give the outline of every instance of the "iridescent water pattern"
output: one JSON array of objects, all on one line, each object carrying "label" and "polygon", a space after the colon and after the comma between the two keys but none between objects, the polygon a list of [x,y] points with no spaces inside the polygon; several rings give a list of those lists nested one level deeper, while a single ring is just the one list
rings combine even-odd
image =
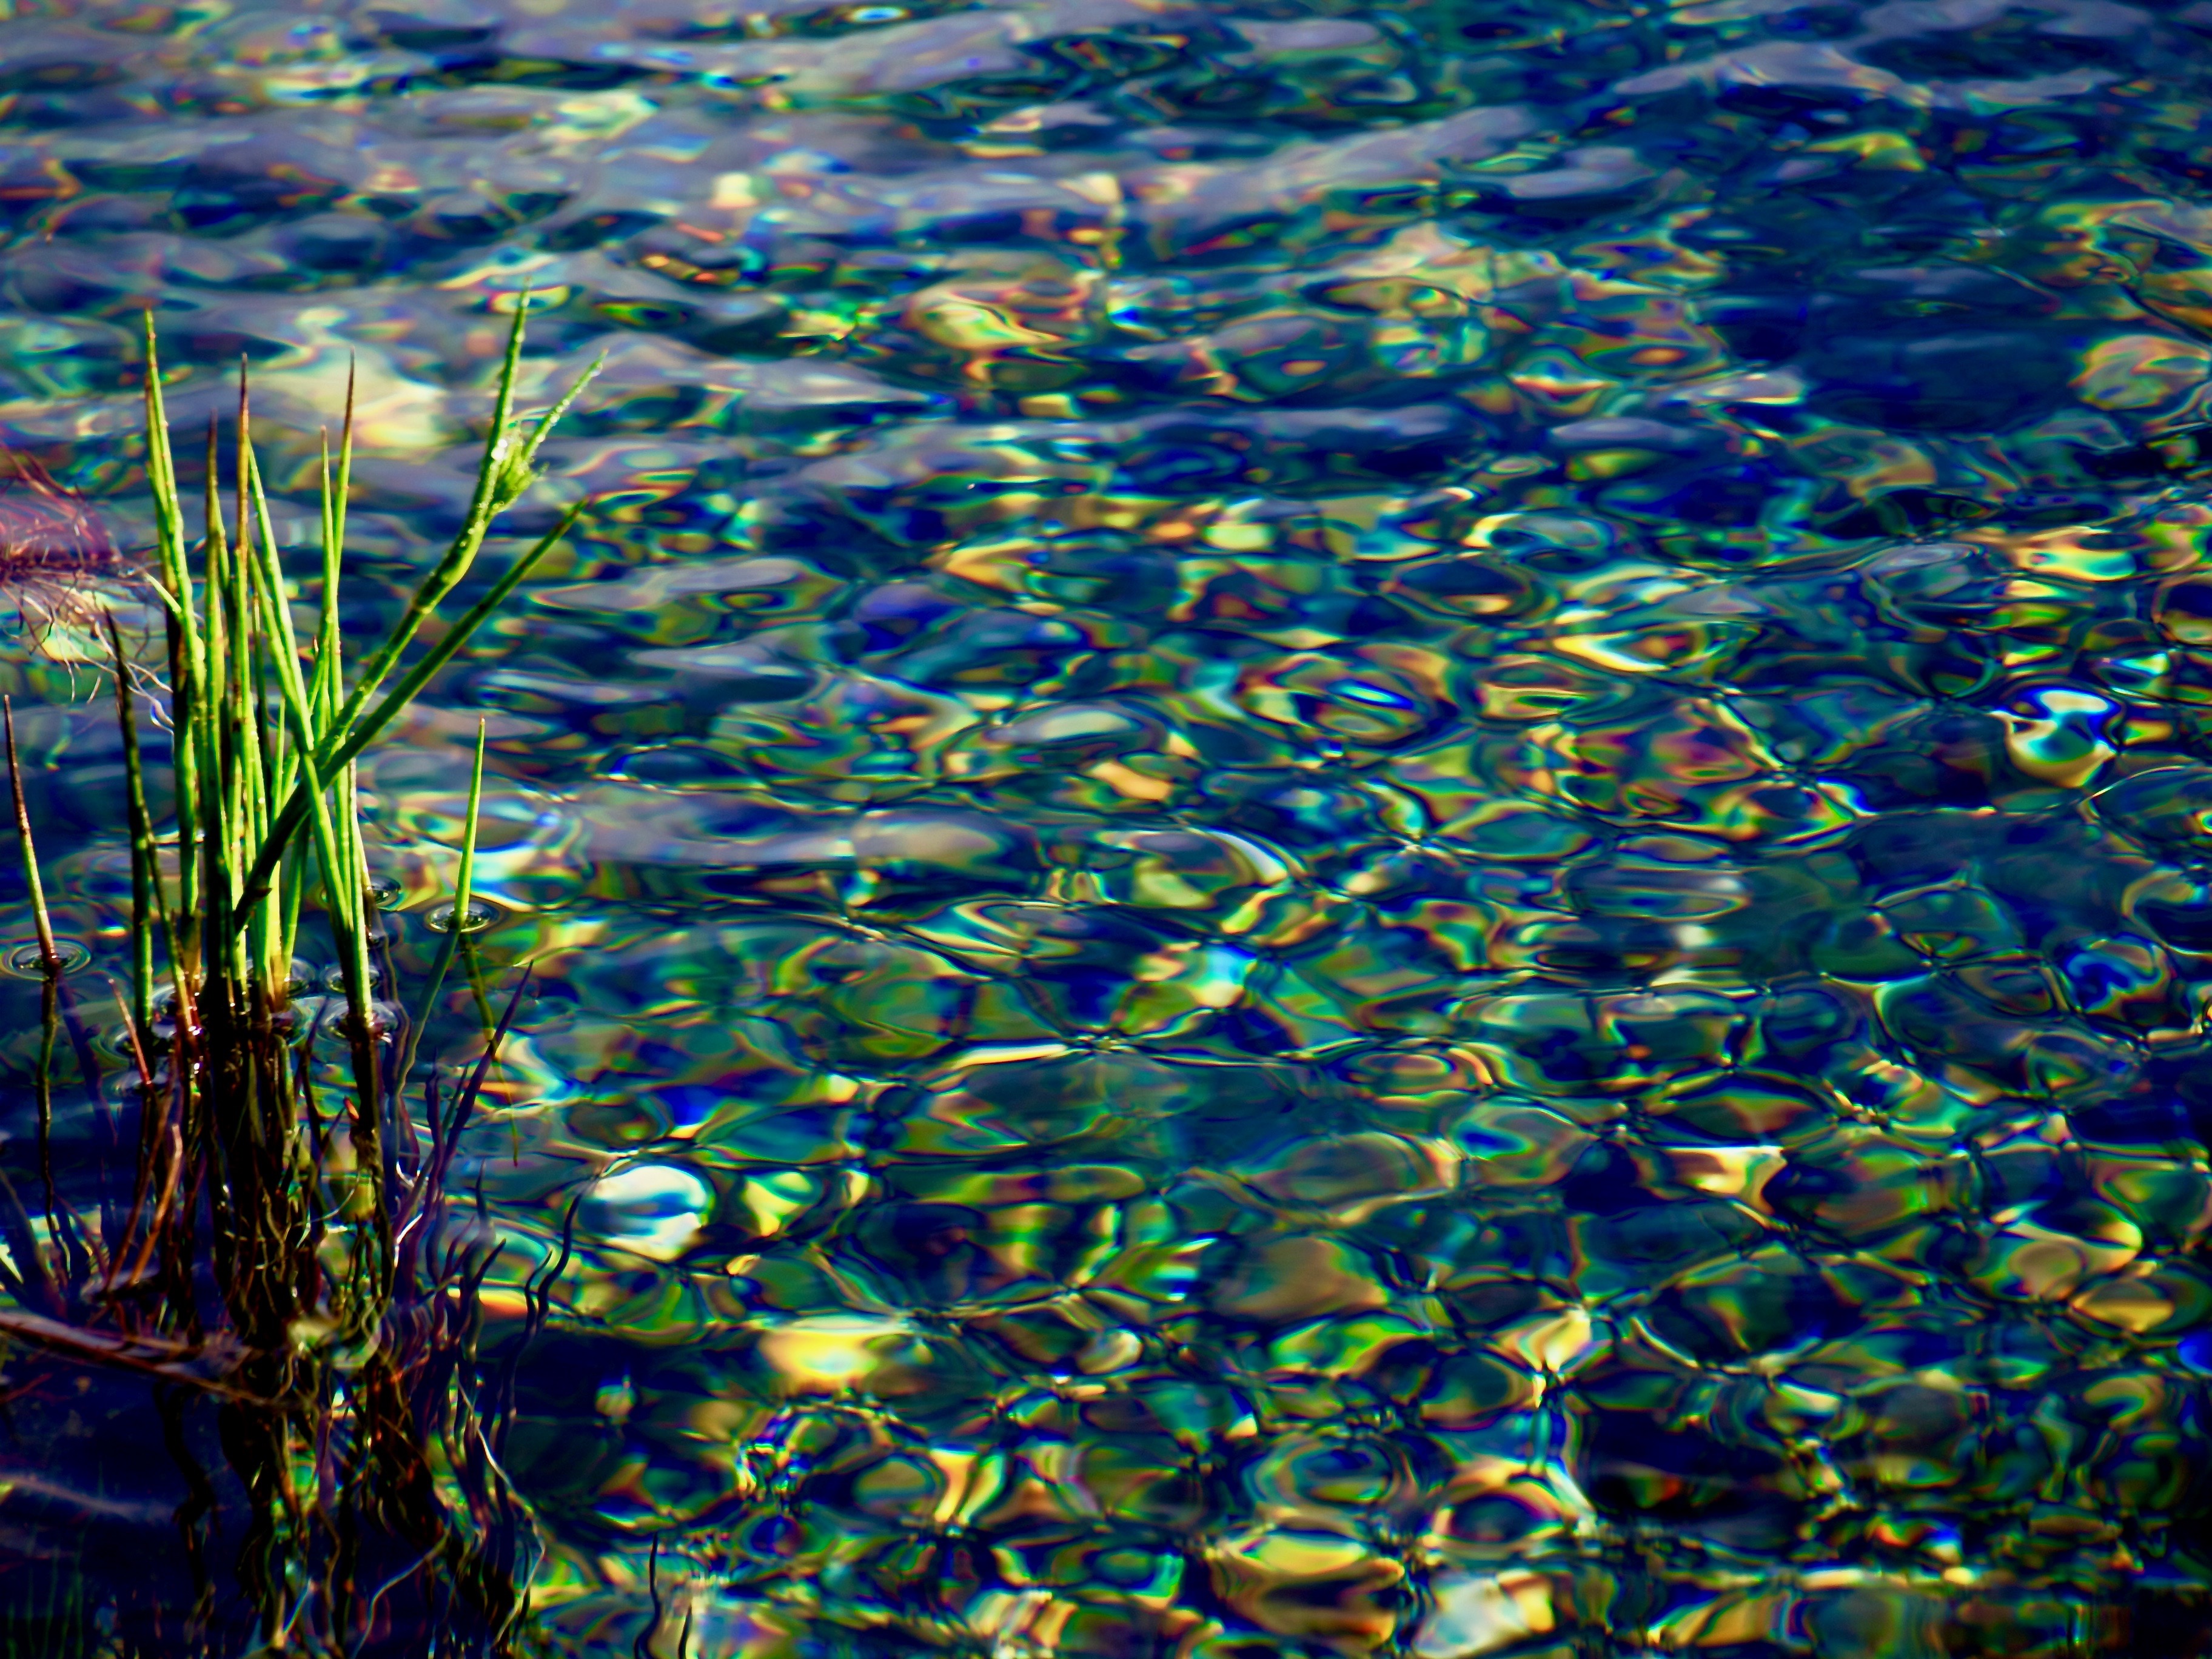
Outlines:
[{"label": "iridescent water pattern", "polygon": [[[188,430],[252,359],[270,477],[305,526],[318,428],[359,366],[358,593],[398,588],[461,512],[504,317],[530,295],[534,386],[609,357],[514,539],[587,492],[601,501],[569,556],[371,769],[402,963],[435,948],[479,714],[496,772],[482,818],[489,957],[535,969],[501,1102],[471,1132],[466,1176],[501,1236],[487,1351],[520,1325],[525,1279],[553,1267],[553,1333],[526,1358],[512,1461],[550,1543],[538,1599],[564,1656],[1411,1656],[2197,1654],[2212,1570],[2212,568],[2201,437],[2212,420],[2212,6],[2017,2],[1073,0],[994,7],[773,0],[386,0],[299,13],[206,0],[16,3],[0,31],[0,437],[91,494],[123,544],[145,539],[136,317],[154,310]],[[64,931],[114,951],[124,870],[111,726],[60,665],[16,650],[49,847],[71,836]],[[144,1424],[119,1455],[10,1443],[0,1527],[91,1527],[111,1571],[171,1547],[163,1458]]]}]

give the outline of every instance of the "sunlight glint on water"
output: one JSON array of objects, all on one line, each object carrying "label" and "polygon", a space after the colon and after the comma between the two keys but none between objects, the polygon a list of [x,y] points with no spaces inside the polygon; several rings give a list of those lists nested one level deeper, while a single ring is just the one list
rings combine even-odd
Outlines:
[{"label": "sunlight glint on water", "polygon": [[[2211,1231],[2212,527],[2212,7],[2057,0],[1882,3],[1057,0],[1024,6],[386,0],[325,10],[15,2],[0,44],[0,441],[82,493],[122,550],[149,544],[137,319],[154,311],[180,434],[230,407],[244,356],[280,532],[312,540],[319,431],[359,376],[349,630],[370,639],[465,513],[507,321],[526,302],[536,403],[608,356],[476,585],[588,495],[585,526],[363,768],[392,974],[418,986],[446,938],[478,719],[489,736],[475,868],[481,984],[457,970],[417,1051],[453,1075],[528,966],[513,1037],[450,1178],[504,1243],[484,1293],[483,1364],[517,1364],[505,1459],[544,1536],[532,1605],[553,1654],[696,1659],[1275,1659],[1364,1656],[2200,1654],[2212,1628]],[[49,1607],[146,1648],[149,1607],[191,1594],[173,1514],[189,1494],[143,1383],[53,1370],[0,1424],[0,1607]],[[5,659],[58,927],[119,972],[130,892],[113,718],[34,592]],[[39,985],[9,977],[0,1169],[29,1191]],[[103,1119],[76,1097],[57,1107],[55,1156],[88,1206]],[[0,495],[0,538],[52,509],[22,488]],[[0,949],[31,937],[11,861]],[[212,1412],[179,1431],[220,1467]],[[540,1285],[546,1334],[515,1353]]]}]

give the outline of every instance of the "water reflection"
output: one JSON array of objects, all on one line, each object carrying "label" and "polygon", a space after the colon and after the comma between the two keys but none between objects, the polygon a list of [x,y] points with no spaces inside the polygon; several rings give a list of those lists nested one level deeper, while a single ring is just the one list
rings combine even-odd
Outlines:
[{"label": "water reflection", "polygon": [[[0,22],[0,440],[90,494],[120,547],[145,541],[137,313],[161,327],[180,427],[217,411],[245,356],[279,526],[309,523],[319,428],[358,374],[357,594],[392,593],[463,510],[505,318],[530,305],[532,387],[608,359],[507,534],[534,536],[579,496],[599,502],[566,554],[364,770],[396,971],[419,973],[443,942],[477,720],[489,737],[471,934],[497,987],[529,966],[511,1048],[455,1167],[497,1235],[484,1352],[503,1359],[542,1292],[551,1322],[520,1364],[511,1465],[547,1529],[538,1601],[562,1653],[1256,1655],[2194,1651],[2206,1557],[2207,904],[2207,263],[2202,8],[1986,4],[1198,3],[559,5],[404,0],[325,12],[57,0]],[[117,758],[62,630],[0,665],[20,704],[61,926],[80,951],[121,952]],[[87,1526],[93,1581],[167,1537],[163,1455],[115,1425],[10,1450],[0,1522],[31,1542]],[[456,980],[423,1060],[465,1061],[485,1006]]]}]

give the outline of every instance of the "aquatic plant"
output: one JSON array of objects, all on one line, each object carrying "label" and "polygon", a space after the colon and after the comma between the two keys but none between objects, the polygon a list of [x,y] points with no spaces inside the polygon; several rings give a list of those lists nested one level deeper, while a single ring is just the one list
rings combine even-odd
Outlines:
[{"label": "aquatic plant", "polygon": [[[503,1480],[475,1384],[476,1291],[497,1246],[487,1227],[445,1204],[444,1181],[511,1018],[486,1019],[480,1054],[457,1089],[427,1085],[418,1119],[407,1097],[416,1046],[372,959],[380,939],[356,787],[356,761],[501,606],[576,521],[574,508],[454,618],[441,611],[477,563],[494,520],[530,486],[536,453],[583,383],[532,422],[515,413],[523,313],[517,311],[472,501],[459,532],[356,673],[343,660],[338,608],[353,446],[353,410],[321,470],[319,610],[301,629],[254,447],[248,392],[241,376],[228,524],[210,426],[204,538],[191,549],[150,322],[146,331],[145,414],[155,542],[147,569],[134,575],[165,617],[158,666],[174,779],[173,827],[162,825],[142,748],[139,680],[122,629],[80,577],[124,578],[122,562],[87,510],[33,466],[16,516],[0,512],[0,575],[55,586],[104,636],[114,681],[127,787],[132,957],[118,1042],[137,1121],[126,1204],[115,1181],[94,1207],[73,1204],[55,1181],[50,1143],[58,1049],[65,1039],[87,1088],[100,1081],[87,1021],[106,1017],[73,988],[50,919],[8,709],[6,752],[37,940],[23,963],[42,980],[37,1198],[0,1183],[0,1336],[65,1359],[152,1377],[169,1413],[193,1392],[216,1400],[224,1455],[247,1504],[238,1572],[264,1650],[361,1653],[401,1594],[431,1607],[440,1652],[508,1650],[523,1604],[525,1519]],[[340,965],[335,998],[317,998],[295,972],[299,930],[319,910]],[[450,927],[432,975],[431,1002],[469,941],[474,811],[463,836]],[[210,1646],[214,1577],[196,1560],[200,1603],[167,1651]],[[213,1501],[205,1475],[188,1468],[187,1544],[204,1547]],[[470,800],[481,799],[484,753],[479,732]]]}]

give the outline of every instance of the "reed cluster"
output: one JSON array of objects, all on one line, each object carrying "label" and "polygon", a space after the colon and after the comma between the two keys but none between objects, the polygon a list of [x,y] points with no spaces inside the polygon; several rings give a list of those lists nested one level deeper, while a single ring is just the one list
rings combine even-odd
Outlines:
[{"label": "reed cluster", "polygon": [[[35,1182],[0,1181],[0,1339],[58,1362],[145,1375],[170,1413],[193,1395],[213,1397],[230,1492],[244,1494],[236,1577],[259,1650],[319,1655],[379,1650],[402,1604],[434,1620],[392,1650],[496,1653],[514,1647],[525,1601],[527,1520],[498,1471],[496,1411],[477,1376],[475,1294],[497,1240],[446,1199],[446,1176],[516,1006],[495,1018],[483,1003],[481,1056],[457,1087],[410,1084],[419,1034],[379,975],[380,921],[363,841],[355,770],[362,755],[503,605],[575,521],[574,510],[457,617],[445,614],[498,516],[530,486],[537,452],[584,382],[533,422],[515,410],[525,306],[517,309],[472,501],[461,530],[356,670],[345,662],[338,620],[354,428],[350,396],[335,453],[325,438],[321,473],[318,608],[307,618],[275,534],[242,375],[228,504],[210,428],[204,533],[188,534],[149,322],[144,402],[155,543],[139,585],[163,618],[154,696],[112,612],[98,618],[111,660],[127,785],[131,960],[100,1000],[69,968],[50,919],[8,710],[7,755],[42,989]],[[122,1109],[108,1109],[113,1149],[128,1170],[91,1202],[56,1178],[52,1137],[58,1053],[74,1055],[74,1084],[118,1097],[87,1028],[119,1020]],[[469,951],[474,841],[484,759],[479,731],[452,915],[423,1001],[434,1008],[450,967]],[[194,1561],[198,1603],[162,1634],[167,1652],[239,1650],[221,1613],[214,1565]],[[320,919],[339,967],[332,997],[295,977],[299,938]],[[141,704],[167,727],[173,796],[150,793]],[[218,1502],[204,1472],[187,1468],[186,1548],[204,1546]]]}]

